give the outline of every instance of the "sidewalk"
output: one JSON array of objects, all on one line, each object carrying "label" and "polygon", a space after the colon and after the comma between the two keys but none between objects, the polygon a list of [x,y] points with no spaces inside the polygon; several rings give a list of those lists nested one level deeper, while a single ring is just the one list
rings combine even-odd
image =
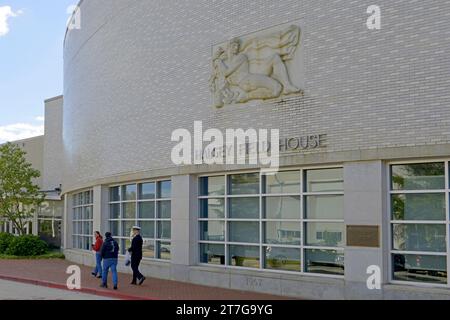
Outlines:
[{"label": "sidewalk", "polygon": [[[147,278],[142,286],[134,286],[129,284],[131,281],[131,275],[119,273],[119,290],[115,291],[111,289],[103,289],[99,287],[100,281],[92,276],[90,267],[80,266],[82,273],[82,288],[81,292],[114,298],[133,300],[278,300],[286,298],[278,296],[210,287],[160,279],[152,278]],[[67,290],[66,281],[69,276],[65,273],[68,266],[74,264],[64,260],[0,260],[0,279],[14,281]],[[109,287],[112,288],[111,281],[111,277],[109,274]]]}]

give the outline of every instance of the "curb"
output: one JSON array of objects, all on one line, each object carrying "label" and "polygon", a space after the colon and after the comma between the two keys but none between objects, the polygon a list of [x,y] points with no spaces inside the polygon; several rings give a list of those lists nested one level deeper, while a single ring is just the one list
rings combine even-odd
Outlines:
[{"label": "curb", "polygon": [[148,298],[140,296],[136,296],[119,293],[113,292],[109,292],[104,290],[91,288],[82,288],[79,290],[71,290],[67,288],[67,286],[61,284],[48,281],[37,280],[33,279],[25,278],[21,278],[12,276],[2,275],[0,273],[0,279],[3,280],[17,282],[34,285],[56,289],[60,289],[72,292],[84,293],[89,294],[106,297],[115,298],[122,300],[138,300],[142,301],[159,300],[155,298]]}]

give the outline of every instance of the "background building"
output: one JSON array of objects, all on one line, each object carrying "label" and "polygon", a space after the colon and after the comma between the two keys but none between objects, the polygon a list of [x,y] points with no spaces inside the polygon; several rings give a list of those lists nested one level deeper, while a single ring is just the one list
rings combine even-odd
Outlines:
[{"label": "background building", "polygon": [[[39,170],[41,176],[35,182],[46,196],[44,201],[34,217],[29,221],[27,230],[29,234],[39,235],[44,240],[52,247],[56,248],[60,248],[62,243],[62,232],[63,226],[62,222],[64,211],[64,202],[61,197],[61,181],[62,164],[61,160],[62,154],[61,142],[62,134],[62,110],[63,99],[62,96],[45,101],[45,135],[13,142],[26,152],[26,160],[31,163],[34,169]],[[10,221],[0,222],[0,232],[6,232],[15,234],[18,232]]]},{"label": "background building", "polygon": [[[65,70],[64,97],[46,103],[63,104],[45,118],[53,124],[44,141],[44,188],[53,188],[61,183],[64,200],[64,221],[63,244],[67,258],[78,263],[93,264],[93,254],[89,251],[93,230],[111,231],[120,239],[122,254],[129,244],[129,228],[139,223],[145,239],[144,270],[146,275],[215,286],[309,298],[449,298],[449,245],[450,73],[448,1],[378,1],[382,11],[382,30],[369,30],[366,25],[368,3],[351,1],[302,0],[264,1],[159,1],[80,1],[81,29],[68,30],[64,45]],[[292,24],[300,30],[294,66],[288,66],[292,82],[303,89],[303,94],[282,94],[271,99],[227,104],[217,109],[209,87],[213,57],[232,38],[247,39],[270,36]],[[193,129],[194,121],[202,120],[204,128],[277,128],[283,139],[320,135],[324,141],[322,147],[283,151],[281,158],[281,172],[275,176],[263,174],[258,166],[195,165],[175,167],[170,160],[172,131],[179,128]],[[379,267],[382,286],[380,290],[369,290],[366,283],[370,266]]]}]

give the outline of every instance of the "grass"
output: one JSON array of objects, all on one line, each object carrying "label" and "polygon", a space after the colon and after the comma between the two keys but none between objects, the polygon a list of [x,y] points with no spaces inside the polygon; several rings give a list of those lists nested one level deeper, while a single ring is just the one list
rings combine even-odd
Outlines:
[{"label": "grass", "polygon": [[42,255],[36,256],[14,256],[2,254],[0,254],[0,260],[36,260],[57,259],[65,259],[65,258],[64,254],[59,251],[51,251],[47,253]]}]

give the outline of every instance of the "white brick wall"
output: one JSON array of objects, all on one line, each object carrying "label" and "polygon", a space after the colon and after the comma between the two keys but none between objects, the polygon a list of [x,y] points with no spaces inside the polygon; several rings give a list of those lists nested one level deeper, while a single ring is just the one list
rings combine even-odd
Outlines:
[{"label": "white brick wall", "polygon": [[[64,141],[66,170],[65,187],[108,176],[156,168],[170,167],[171,133],[176,127],[191,128],[195,120],[204,120],[207,127],[254,127],[281,128],[283,137],[321,132],[328,134],[328,148],[318,152],[328,152],[385,147],[450,143],[450,2],[443,0],[277,0],[194,0],[188,1],[164,0],[84,0],[81,6],[82,29],[70,31],[65,42]],[[304,25],[302,37],[305,60],[305,97],[291,98],[281,103],[262,103],[227,107],[220,110],[212,109],[209,86],[211,45],[242,35],[275,25],[301,19]],[[366,28],[366,8],[372,4],[380,5],[382,10],[382,31],[371,31]]]}]

